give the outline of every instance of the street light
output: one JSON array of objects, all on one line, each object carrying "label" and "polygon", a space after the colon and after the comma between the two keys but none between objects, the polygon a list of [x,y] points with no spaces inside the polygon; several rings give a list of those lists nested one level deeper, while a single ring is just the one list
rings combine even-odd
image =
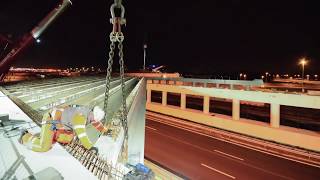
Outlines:
[{"label": "street light", "polygon": [[144,59],[143,66],[143,70],[145,70],[146,60],[146,54],[147,44],[144,44],[143,48],[144,50]]},{"label": "street light", "polygon": [[301,59],[299,64],[303,65],[302,66],[302,92],[304,92],[304,67],[307,63],[308,61],[304,58]]},{"label": "street light", "polygon": [[267,83],[269,73],[267,71],[265,74],[266,75],[265,78],[266,76],[265,80]]}]

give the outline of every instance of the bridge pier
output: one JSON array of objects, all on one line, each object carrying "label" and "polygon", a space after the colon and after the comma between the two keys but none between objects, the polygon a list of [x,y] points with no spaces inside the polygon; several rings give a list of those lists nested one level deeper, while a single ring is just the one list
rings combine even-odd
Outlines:
[{"label": "bridge pier", "polygon": [[181,94],[180,107],[182,110],[186,109],[186,94],[183,93]]},{"label": "bridge pier", "polygon": [[240,100],[238,99],[233,99],[232,102],[232,119],[235,120],[239,120],[240,118]]},{"label": "bridge pier", "polygon": [[167,105],[167,92],[166,91],[162,91],[162,105],[165,106]]},{"label": "bridge pier", "polygon": [[205,114],[209,114],[210,101],[210,97],[208,96],[204,96],[203,105],[203,111]]},{"label": "bridge pier", "polygon": [[272,127],[279,128],[280,126],[280,105],[278,104],[272,103],[270,109],[270,126]]},{"label": "bridge pier", "polygon": [[147,103],[151,103],[151,89],[147,89]]}]

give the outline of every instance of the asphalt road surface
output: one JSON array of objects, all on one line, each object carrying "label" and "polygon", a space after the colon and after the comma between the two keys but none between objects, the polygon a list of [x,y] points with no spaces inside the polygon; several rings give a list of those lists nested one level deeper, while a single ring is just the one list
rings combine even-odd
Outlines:
[{"label": "asphalt road surface", "polygon": [[252,179],[266,180],[287,179],[307,180],[312,179],[320,179],[320,168],[303,164],[293,161],[274,156],[232,144],[177,128],[153,121],[147,119],[146,124],[145,157],[149,159],[187,179],[199,179],[203,180],[216,179],[220,180],[241,179],[247,180]]}]

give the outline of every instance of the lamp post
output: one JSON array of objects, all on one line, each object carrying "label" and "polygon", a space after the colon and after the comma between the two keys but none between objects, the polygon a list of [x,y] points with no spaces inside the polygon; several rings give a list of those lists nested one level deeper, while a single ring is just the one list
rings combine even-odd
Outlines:
[{"label": "lamp post", "polygon": [[147,44],[144,44],[143,49],[144,47],[144,56],[143,69],[145,72],[146,58],[146,54]]},{"label": "lamp post", "polygon": [[265,82],[269,81],[268,80],[268,77],[269,73],[267,71],[265,74]]},{"label": "lamp post", "polygon": [[307,63],[307,60],[304,58],[303,57],[300,61],[300,63],[302,66],[302,92],[304,92],[304,69],[306,68],[304,68]]}]

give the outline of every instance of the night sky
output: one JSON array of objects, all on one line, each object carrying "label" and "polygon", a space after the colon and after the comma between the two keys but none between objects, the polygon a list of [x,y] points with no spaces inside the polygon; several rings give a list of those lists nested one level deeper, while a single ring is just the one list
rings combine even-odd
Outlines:
[{"label": "night sky", "polygon": [[[126,10],[127,27],[123,28],[125,36],[125,62],[130,71],[142,67],[144,41],[148,44],[147,64],[164,64],[172,71],[210,74],[220,72],[254,72],[297,73],[301,71],[297,61],[301,57],[307,57],[310,61],[306,68],[306,73],[320,73],[320,1],[270,0],[266,1],[224,0],[208,0],[204,1],[166,0],[159,1],[155,0],[122,0]],[[113,1],[109,0],[77,0],[57,20],[41,37],[42,42],[30,48],[15,66],[42,67],[59,67],[92,66],[106,67],[109,43],[109,35],[112,26],[109,22],[110,15],[109,8]],[[10,34],[17,39],[30,30],[54,7],[58,0],[0,0],[0,34]]]}]

